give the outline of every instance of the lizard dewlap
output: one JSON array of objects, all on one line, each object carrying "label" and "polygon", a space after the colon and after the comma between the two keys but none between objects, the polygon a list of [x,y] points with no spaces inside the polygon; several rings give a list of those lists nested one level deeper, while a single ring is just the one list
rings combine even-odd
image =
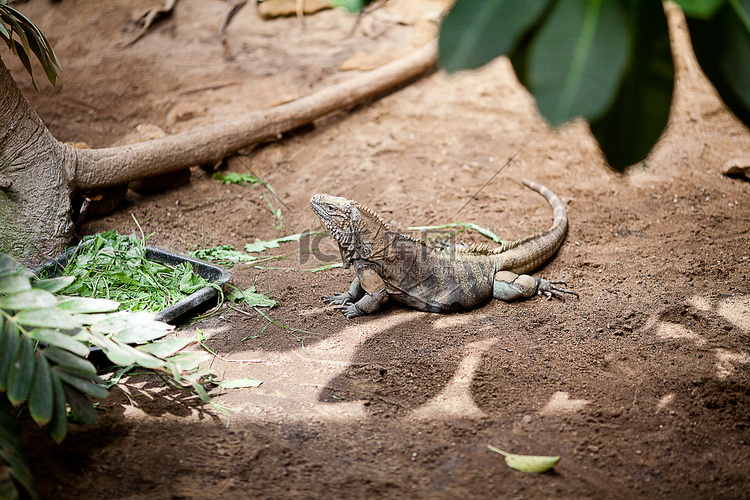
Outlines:
[{"label": "lizard dewlap", "polygon": [[568,226],[567,214],[560,199],[546,187],[524,179],[525,185],[544,196],[553,209],[554,222],[550,230],[494,248],[484,245],[431,245],[422,240],[395,232],[373,211],[353,200],[324,194],[315,194],[310,201],[310,205],[331,237],[337,241],[345,268],[353,266],[356,276],[348,291],[323,298],[327,303],[336,305],[349,319],[376,311],[390,297],[413,308],[425,311],[447,313],[475,308],[494,298],[508,301],[537,295],[551,297],[577,293],[557,286],[565,283],[524,275],[550,259],[560,247],[566,235]]}]

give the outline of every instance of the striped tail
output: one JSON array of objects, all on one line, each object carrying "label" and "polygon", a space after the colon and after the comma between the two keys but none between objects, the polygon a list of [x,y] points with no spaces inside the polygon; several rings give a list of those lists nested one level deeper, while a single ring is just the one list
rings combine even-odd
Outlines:
[{"label": "striped tail", "polygon": [[522,183],[526,186],[544,196],[552,208],[554,219],[553,224],[549,230],[510,243],[503,252],[497,253],[494,257],[497,265],[496,270],[508,270],[520,274],[528,273],[540,266],[554,255],[560,247],[566,235],[568,227],[568,221],[566,211],[561,200],[548,188],[526,179],[522,179]]}]

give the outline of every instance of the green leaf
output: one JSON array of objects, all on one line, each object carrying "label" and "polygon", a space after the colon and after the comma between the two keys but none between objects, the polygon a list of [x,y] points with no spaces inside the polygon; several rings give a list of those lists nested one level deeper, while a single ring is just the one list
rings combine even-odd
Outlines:
[{"label": "green leaf", "polygon": [[188,372],[192,371],[198,368],[200,364],[211,359],[210,354],[194,351],[192,352],[178,354],[170,358],[170,362],[174,363],[177,367],[183,371]]},{"label": "green leaf", "polygon": [[72,368],[76,370],[92,374],[96,374],[97,372],[95,366],[90,361],[68,351],[54,347],[47,347],[41,351],[48,360],[50,360],[59,365]]},{"label": "green leaf", "polygon": [[28,337],[23,335],[21,339],[21,344],[11,365],[8,375],[8,386],[7,395],[8,399],[13,405],[17,405],[26,400],[30,390],[34,369],[34,348],[33,341]]},{"label": "green leaf", "polygon": [[42,328],[38,328],[28,332],[29,337],[40,342],[66,350],[83,357],[89,355],[89,348],[83,343],[57,330]]},{"label": "green leaf", "polygon": [[543,14],[550,0],[457,0],[442,22],[439,37],[439,63],[447,72],[454,72],[459,70],[476,68],[485,64],[500,55],[511,53],[519,41],[537,22]]},{"label": "green leaf", "polygon": [[[50,81],[54,84],[60,64],[44,34],[24,15],[4,3],[0,3],[0,37],[6,39],[15,55],[19,57],[32,78],[35,88],[39,89],[34,80],[29,59],[32,53],[37,56]],[[12,32],[16,33],[19,38],[20,42],[12,38],[10,33],[3,23],[9,25]]]},{"label": "green leaf", "polygon": [[219,387],[224,389],[245,388],[250,388],[259,387],[262,383],[262,381],[250,377],[238,379],[226,380],[221,381],[218,385]]},{"label": "green leaf", "polygon": [[250,243],[246,244],[244,248],[246,252],[261,252],[267,250],[265,249],[278,248],[280,243],[285,242],[298,241],[304,233],[299,233],[292,235],[286,236],[271,240],[264,241],[260,240],[256,240],[254,243]]},{"label": "green leaf", "polygon": [[14,316],[14,321],[22,325],[38,327],[55,328],[66,330],[78,328],[79,324],[69,313],[53,308],[26,310],[21,311]]},{"label": "green leaf", "polygon": [[112,300],[98,298],[80,297],[59,297],[57,305],[57,309],[71,313],[98,313],[114,311],[119,307],[120,303]]},{"label": "green leaf", "polygon": [[18,428],[15,409],[3,399],[0,403],[0,498],[18,498],[19,493],[13,481],[14,480],[28,492],[30,498],[39,499],[29,465],[24,455],[22,444],[18,436]]},{"label": "green leaf", "polygon": [[190,344],[194,343],[196,339],[184,338],[180,338],[176,339],[173,339],[155,342],[143,345],[137,347],[137,349],[163,359],[175,354]]},{"label": "green leaf", "polygon": [[614,102],[621,79],[627,65],[631,41],[625,16],[619,2],[599,0],[565,0],[557,3],[534,39],[528,56],[526,80],[541,112],[553,126],[558,126],[578,116],[593,120],[603,115]]},{"label": "green leaf", "polygon": [[558,456],[541,456],[519,455],[509,453],[501,450],[491,445],[487,445],[489,449],[504,456],[507,465],[512,468],[527,473],[542,473],[547,471],[556,465],[562,457]]},{"label": "green leaf", "polygon": [[695,54],[702,68],[726,105],[746,126],[750,126],[750,0],[731,0],[723,5],[713,18],[706,20],[688,18],[688,26],[691,36]]},{"label": "green leaf", "polygon": [[9,31],[8,30],[5,26],[3,22],[0,21],[0,37],[5,38],[6,42],[10,40],[11,36]]},{"label": "green leaf", "polygon": [[124,343],[145,343],[163,337],[175,328],[165,323],[154,321],[152,314],[145,312],[133,313],[122,311],[117,313],[109,314],[102,320],[96,322],[91,325],[92,330],[105,334],[112,335],[112,338]]},{"label": "green leaf", "polygon": [[722,5],[725,0],[674,0],[683,10],[688,17],[697,17],[703,19],[711,18]]},{"label": "green leaf", "polygon": [[622,80],[622,84],[614,103],[607,113],[598,120],[591,123],[591,128],[611,166],[618,170],[622,170],[646,157],[666,126],[669,116],[674,84],[674,68],[670,48],[666,17],[661,3],[648,0],[628,1],[628,13],[634,43],[632,60]]},{"label": "green leaf", "polygon": [[91,402],[85,395],[85,394],[72,385],[63,385],[66,400],[70,406],[73,414],[82,422],[88,424],[96,423],[97,417],[96,411]]},{"label": "green leaf", "polygon": [[53,388],[53,413],[51,421],[48,427],[48,431],[50,435],[55,442],[60,443],[64,438],[67,432],[67,409],[66,398],[62,382],[58,376],[51,372],[51,376]]},{"label": "green leaf", "polygon": [[225,184],[254,184],[262,182],[258,178],[246,173],[227,172],[224,174],[220,172],[216,172],[213,174],[213,178],[221,181]]},{"label": "green leaf", "polygon": [[[82,392],[90,395],[96,398],[102,399],[107,397],[108,391],[101,386],[86,378],[82,378],[76,374],[71,373],[69,367],[53,366],[51,371],[64,383]],[[104,383],[95,376],[98,382]]]},{"label": "green leaf", "polygon": [[15,324],[7,320],[2,323],[2,330],[0,330],[0,392],[5,392],[7,389],[8,375],[12,364],[20,345],[20,336]]},{"label": "green leaf", "polygon": [[95,332],[84,332],[84,334],[79,334],[80,337],[101,348],[110,361],[116,365],[123,366],[129,366],[135,364],[135,354],[119,344],[99,333],[94,331]]},{"label": "green leaf", "polygon": [[32,287],[44,290],[53,293],[60,291],[74,282],[76,278],[73,276],[62,276],[60,277],[48,278],[35,281],[32,285]]},{"label": "green leaf", "polygon": [[256,257],[240,251],[234,250],[234,247],[230,245],[220,245],[207,249],[200,249],[190,252],[190,256],[201,260],[226,263],[230,264],[242,261],[253,261],[258,259]]},{"label": "green leaf", "polygon": [[50,308],[54,307],[57,301],[54,295],[47,291],[39,289],[31,289],[20,292],[11,294],[6,296],[0,300],[0,309],[11,310],[37,309],[42,308]]},{"label": "green leaf", "polygon": [[244,291],[234,288],[225,296],[227,301],[234,302],[243,302],[252,307],[273,307],[278,304],[276,301],[265,296],[264,294],[255,292],[255,287],[253,285]]},{"label": "green leaf", "polygon": [[0,276],[0,294],[8,294],[15,293],[30,289],[31,285],[29,281],[29,274],[25,272],[17,272]]},{"label": "green leaf", "polygon": [[45,425],[50,422],[53,412],[53,406],[54,402],[52,381],[50,367],[44,355],[40,352],[36,352],[35,356],[36,360],[32,382],[31,391],[29,402],[30,413],[35,422],[41,425]]}]

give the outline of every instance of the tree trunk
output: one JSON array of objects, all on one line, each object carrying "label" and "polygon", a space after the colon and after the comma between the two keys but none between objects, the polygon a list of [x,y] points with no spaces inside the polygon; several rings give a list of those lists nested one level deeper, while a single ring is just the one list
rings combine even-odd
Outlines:
[{"label": "tree trunk", "polygon": [[73,225],[71,218],[71,195],[73,183],[73,148],[61,143],[54,138],[20,91],[8,70],[0,58],[0,252],[7,253],[27,264],[33,265],[56,254],[72,237]]},{"label": "tree trunk", "polygon": [[76,149],[59,142],[50,133],[24,97],[0,58],[0,252],[8,253],[28,265],[33,265],[57,254],[71,240],[73,229],[71,218],[71,197],[74,192],[120,185],[131,181],[207,163],[216,162],[238,150],[260,142],[277,138],[280,134],[310,122],[335,110],[387,92],[432,68],[436,58],[436,46],[430,44],[405,57],[379,68],[286,104],[233,119],[163,138],[125,146],[97,149]]}]

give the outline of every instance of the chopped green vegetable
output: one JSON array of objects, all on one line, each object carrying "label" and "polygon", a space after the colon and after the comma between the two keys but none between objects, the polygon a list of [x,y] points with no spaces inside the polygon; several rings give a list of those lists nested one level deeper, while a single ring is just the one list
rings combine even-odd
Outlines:
[{"label": "chopped green vegetable", "polygon": [[213,174],[213,178],[221,181],[225,184],[252,184],[261,183],[260,179],[256,177],[246,173],[226,172],[224,175],[220,172],[216,172]]},{"label": "chopped green vegetable", "polygon": [[132,236],[119,235],[113,229],[107,232],[84,238],[61,274],[75,276],[75,281],[61,290],[63,294],[81,297],[106,298],[120,303],[120,310],[156,312],[167,308],[206,286],[211,286],[208,281],[194,272],[190,264],[186,262],[173,266],[152,260],[146,258],[145,240]]},{"label": "chopped green vegetable", "polygon": [[235,263],[243,261],[251,262],[258,259],[256,257],[234,249],[233,245],[219,245],[212,248],[195,250],[189,253],[190,256],[199,259],[216,263],[230,268]]}]

